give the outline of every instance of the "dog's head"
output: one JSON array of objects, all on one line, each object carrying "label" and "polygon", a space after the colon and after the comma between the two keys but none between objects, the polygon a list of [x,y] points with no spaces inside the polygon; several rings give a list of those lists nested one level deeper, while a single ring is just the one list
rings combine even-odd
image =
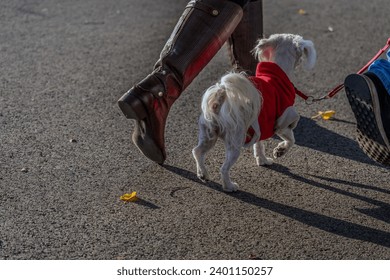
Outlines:
[{"label": "dog's head", "polygon": [[303,57],[307,57],[303,65],[304,69],[309,70],[314,67],[316,60],[316,53],[313,42],[309,40],[304,40],[301,36],[292,34],[274,34],[268,38],[258,40],[257,44],[253,51],[255,56],[259,62],[266,61],[273,62],[277,64],[285,71],[288,76],[292,74],[294,69],[303,61]]}]

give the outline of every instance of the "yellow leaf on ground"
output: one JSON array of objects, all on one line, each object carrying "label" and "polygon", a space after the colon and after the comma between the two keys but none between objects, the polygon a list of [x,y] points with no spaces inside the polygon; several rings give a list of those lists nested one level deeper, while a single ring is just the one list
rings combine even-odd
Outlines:
[{"label": "yellow leaf on ground", "polygon": [[333,116],[336,112],[332,110],[329,110],[324,112],[320,111],[319,111],[317,115],[316,115],[311,118],[313,119],[321,117],[325,120],[328,120],[333,117]]},{"label": "yellow leaf on ground", "polygon": [[120,196],[120,199],[125,202],[134,202],[138,200],[138,197],[136,195],[137,193],[135,192],[131,192],[133,193],[128,194],[130,193],[123,194],[125,195]]},{"label": "yellow leaf on ground", "polygon": [[303,9],[299,9],[298,12],[300,15],[305,15],[308,13]]}]

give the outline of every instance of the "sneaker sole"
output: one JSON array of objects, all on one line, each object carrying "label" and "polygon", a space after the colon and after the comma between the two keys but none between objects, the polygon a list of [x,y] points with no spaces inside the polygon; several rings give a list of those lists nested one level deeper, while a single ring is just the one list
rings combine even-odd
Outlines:
[{"label": "sneaker sole", "polygon": [[390,165],[390,155],[389,142],[386,136],[380,116],[380,108],[375,86],[370,79],[363,75],[353,74],[347,77],[344,84],[347,96],[353,112],[357,121],[357,140],[361,149],[371,158],[376,161],[386,165]]}]

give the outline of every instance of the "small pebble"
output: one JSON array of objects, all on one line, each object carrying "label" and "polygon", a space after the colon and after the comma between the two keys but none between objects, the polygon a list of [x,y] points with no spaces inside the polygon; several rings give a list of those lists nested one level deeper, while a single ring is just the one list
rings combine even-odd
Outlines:
[{"label": "small pebble", "polygon": [[21,172],[26,173],[28,172],[28,169],[27,168],[23,168],[22,167]]},{"label": "small pebble", "polygon": [[77,140],[75,139],[70,139],[69,142],[73,143],[77,143]]}]

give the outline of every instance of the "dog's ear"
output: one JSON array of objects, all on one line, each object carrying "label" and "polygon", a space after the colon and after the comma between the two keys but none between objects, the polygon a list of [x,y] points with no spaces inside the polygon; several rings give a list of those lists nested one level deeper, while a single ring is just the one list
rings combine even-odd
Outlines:
[{"label": "dog's ear", "polygon": [[299,42],[298,46],[301,52],[306,56],[306,60],[303,66],[305,70],[311,70],[314,66],[316,62],[316,51],[314,47],[313,41],[301,39]]},{"label": "dog's ear", "polygon": [[259,62],[262,61],[269,61],[271,58],[273,54],[274,46],[271,40],[269,39],[259,39],[256,46],[252,51],[252,53]]}]

